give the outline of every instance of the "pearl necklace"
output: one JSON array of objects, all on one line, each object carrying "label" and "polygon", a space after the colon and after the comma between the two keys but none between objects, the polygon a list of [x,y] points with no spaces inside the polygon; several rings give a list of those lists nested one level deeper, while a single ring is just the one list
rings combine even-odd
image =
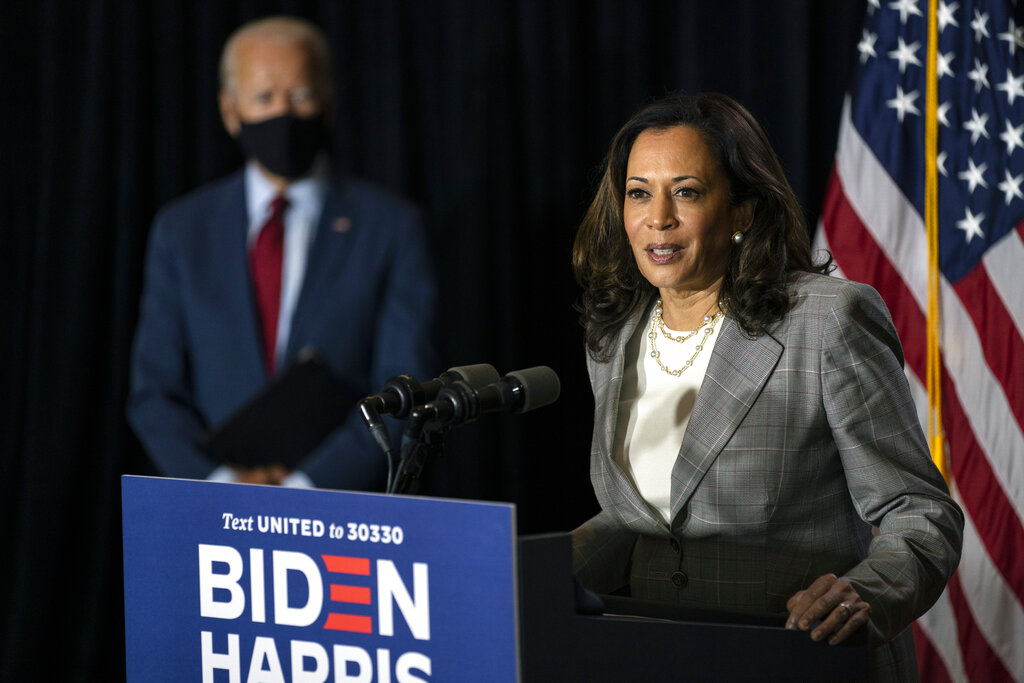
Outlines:
[{"label": "pearl necklace", "polygon": [[[674,377],[678,377],[690,367],[697,356],[703,349],[708,338],[714,331],[715,325],[724,315],[721,305],[714,315],[707,314],[698,328],[681,336],[677,336],[670,333],[665,326],[662,315],[662,301],[659,299],[655,307],[648,336],[651,347],[650,355],[656,362],[662,371]],[[703,337],[697,345],[694,353],[680,369],[669,369],[660,359],[660,352],[657,347],[656,342],[658,331],[668,340],[678,343],[682,343],[694,337],[703,329]]]}]

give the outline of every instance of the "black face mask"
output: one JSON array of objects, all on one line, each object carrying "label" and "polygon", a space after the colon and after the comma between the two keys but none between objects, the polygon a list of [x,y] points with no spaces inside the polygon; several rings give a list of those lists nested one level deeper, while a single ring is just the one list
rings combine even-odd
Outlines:
[{"label": "black face mask", "polygon": [[287,114],[256,123],[239,122],[241,126],[237,139],[242,150],[247,156],[256,158],[267,170],[279,176],[290,179],[300,177],[309,171],[317,154],[327,148],[327,129],[320,115],[304,118]]}]

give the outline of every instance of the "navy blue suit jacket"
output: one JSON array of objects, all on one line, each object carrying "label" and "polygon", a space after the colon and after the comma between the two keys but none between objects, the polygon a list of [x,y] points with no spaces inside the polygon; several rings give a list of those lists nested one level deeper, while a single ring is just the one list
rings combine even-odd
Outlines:
[{"label": "navy blue suit jacket", "polygon": [[[204,479],[218,464],[202,451],[200,438],[264,388],[268,383],[247,263],[246,238],[248,221],[242,171],[171,203],[156,216],[149,241],[139,321],[132,353],[132,383],[128,409],[130,422],[162,475]],[[362,395],[375,394],[390,377],[404,372],[421,379],[436,375],[432,330],[436,289],[418,213],[412,205],[365,182],[350,178],[332,183],[313,240],[281,370],[291,364],[302,350],[313,347],[347,385]],[[347,422],[297,467],[320,487],[371,490],[381,487],[387,461],[354,410]]]}]

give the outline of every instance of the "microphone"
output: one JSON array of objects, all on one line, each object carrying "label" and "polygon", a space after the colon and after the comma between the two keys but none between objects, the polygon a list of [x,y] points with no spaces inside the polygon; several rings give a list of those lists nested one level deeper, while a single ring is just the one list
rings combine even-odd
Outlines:
[{"label": "microphone", "polygon": [[[548,366],[537,366],[509,373],[496,382],[477,388],[464,381],[456,381],[442,387],[434,400],[413,409],[402,435],[401,456],[397,474],[388,490],[389,494],[402,491],[409,480],[418,477],[423,465],[419,440],[428,423],[434,423],[440,428],[448,428],[474,421],[482,414],[497,412],[523,413],[553,403],[560,394],[560,383],[557,374]],[[442,430],[438,429],[427,433],[436,436]]]},{"label": "microphone", "polygon": [[471,387],[482,387],[498,380],[499,375],[496,369],[488,364],[476,364],[450,368],[437,378],[421,384],[408,374],[397,375],[386,382],[379,393],[362,399],[358,406],[363,419],[374,438],[385,453],[390,453],[392,449],[388,431],[380,415],[389,414],[401,418],[406,417],[417,406],[433,400],[443,387],[457,381],[462,382]]},{"label": "microphone", "polygon": [[478,389],[463,381],[456,381],[440,389],[435,400],[427,403],[413,412],[422,412],[422,417],[449,427],[459,426],[473,421],[483,414],[495,412],[523,413],[553,403],[560,395],[560,383],[557,374],[548,366],[537,366],[531,368],[510,372],[499,380]]}]

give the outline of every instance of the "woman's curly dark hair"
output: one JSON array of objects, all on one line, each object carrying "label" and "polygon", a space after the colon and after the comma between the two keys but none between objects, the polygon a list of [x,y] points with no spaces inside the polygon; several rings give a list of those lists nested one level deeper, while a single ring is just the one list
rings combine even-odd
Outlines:
[{"label": "woman's curly dark hair", "polygon": [[579,309],[589,351],[596,360],[608,358],[607,344],[632,314],[647,305],[655,288],[641,275],[624,229],[623,210],[627,163],[634,142],[643,131],[688,126],[698,131],[719,162],[728,182],[730,202],[734,207],[751,200],[754,216],[741,246],[733,248],[722,285],[721,297],[729,299],[728,313],[748,335],[758,336],[787,313],[791,304],[788,283],[793,272],[828,273],[831,269],[831,255],[823,264],[814,263],[801,207],[763,130],[750,113],[736,101],[717,92],[694,95],[675,94],[655,100],[639,110],[616,134],[607,156],[598,190],[577,231],[572,254],[574,273],[583,290]]}]

